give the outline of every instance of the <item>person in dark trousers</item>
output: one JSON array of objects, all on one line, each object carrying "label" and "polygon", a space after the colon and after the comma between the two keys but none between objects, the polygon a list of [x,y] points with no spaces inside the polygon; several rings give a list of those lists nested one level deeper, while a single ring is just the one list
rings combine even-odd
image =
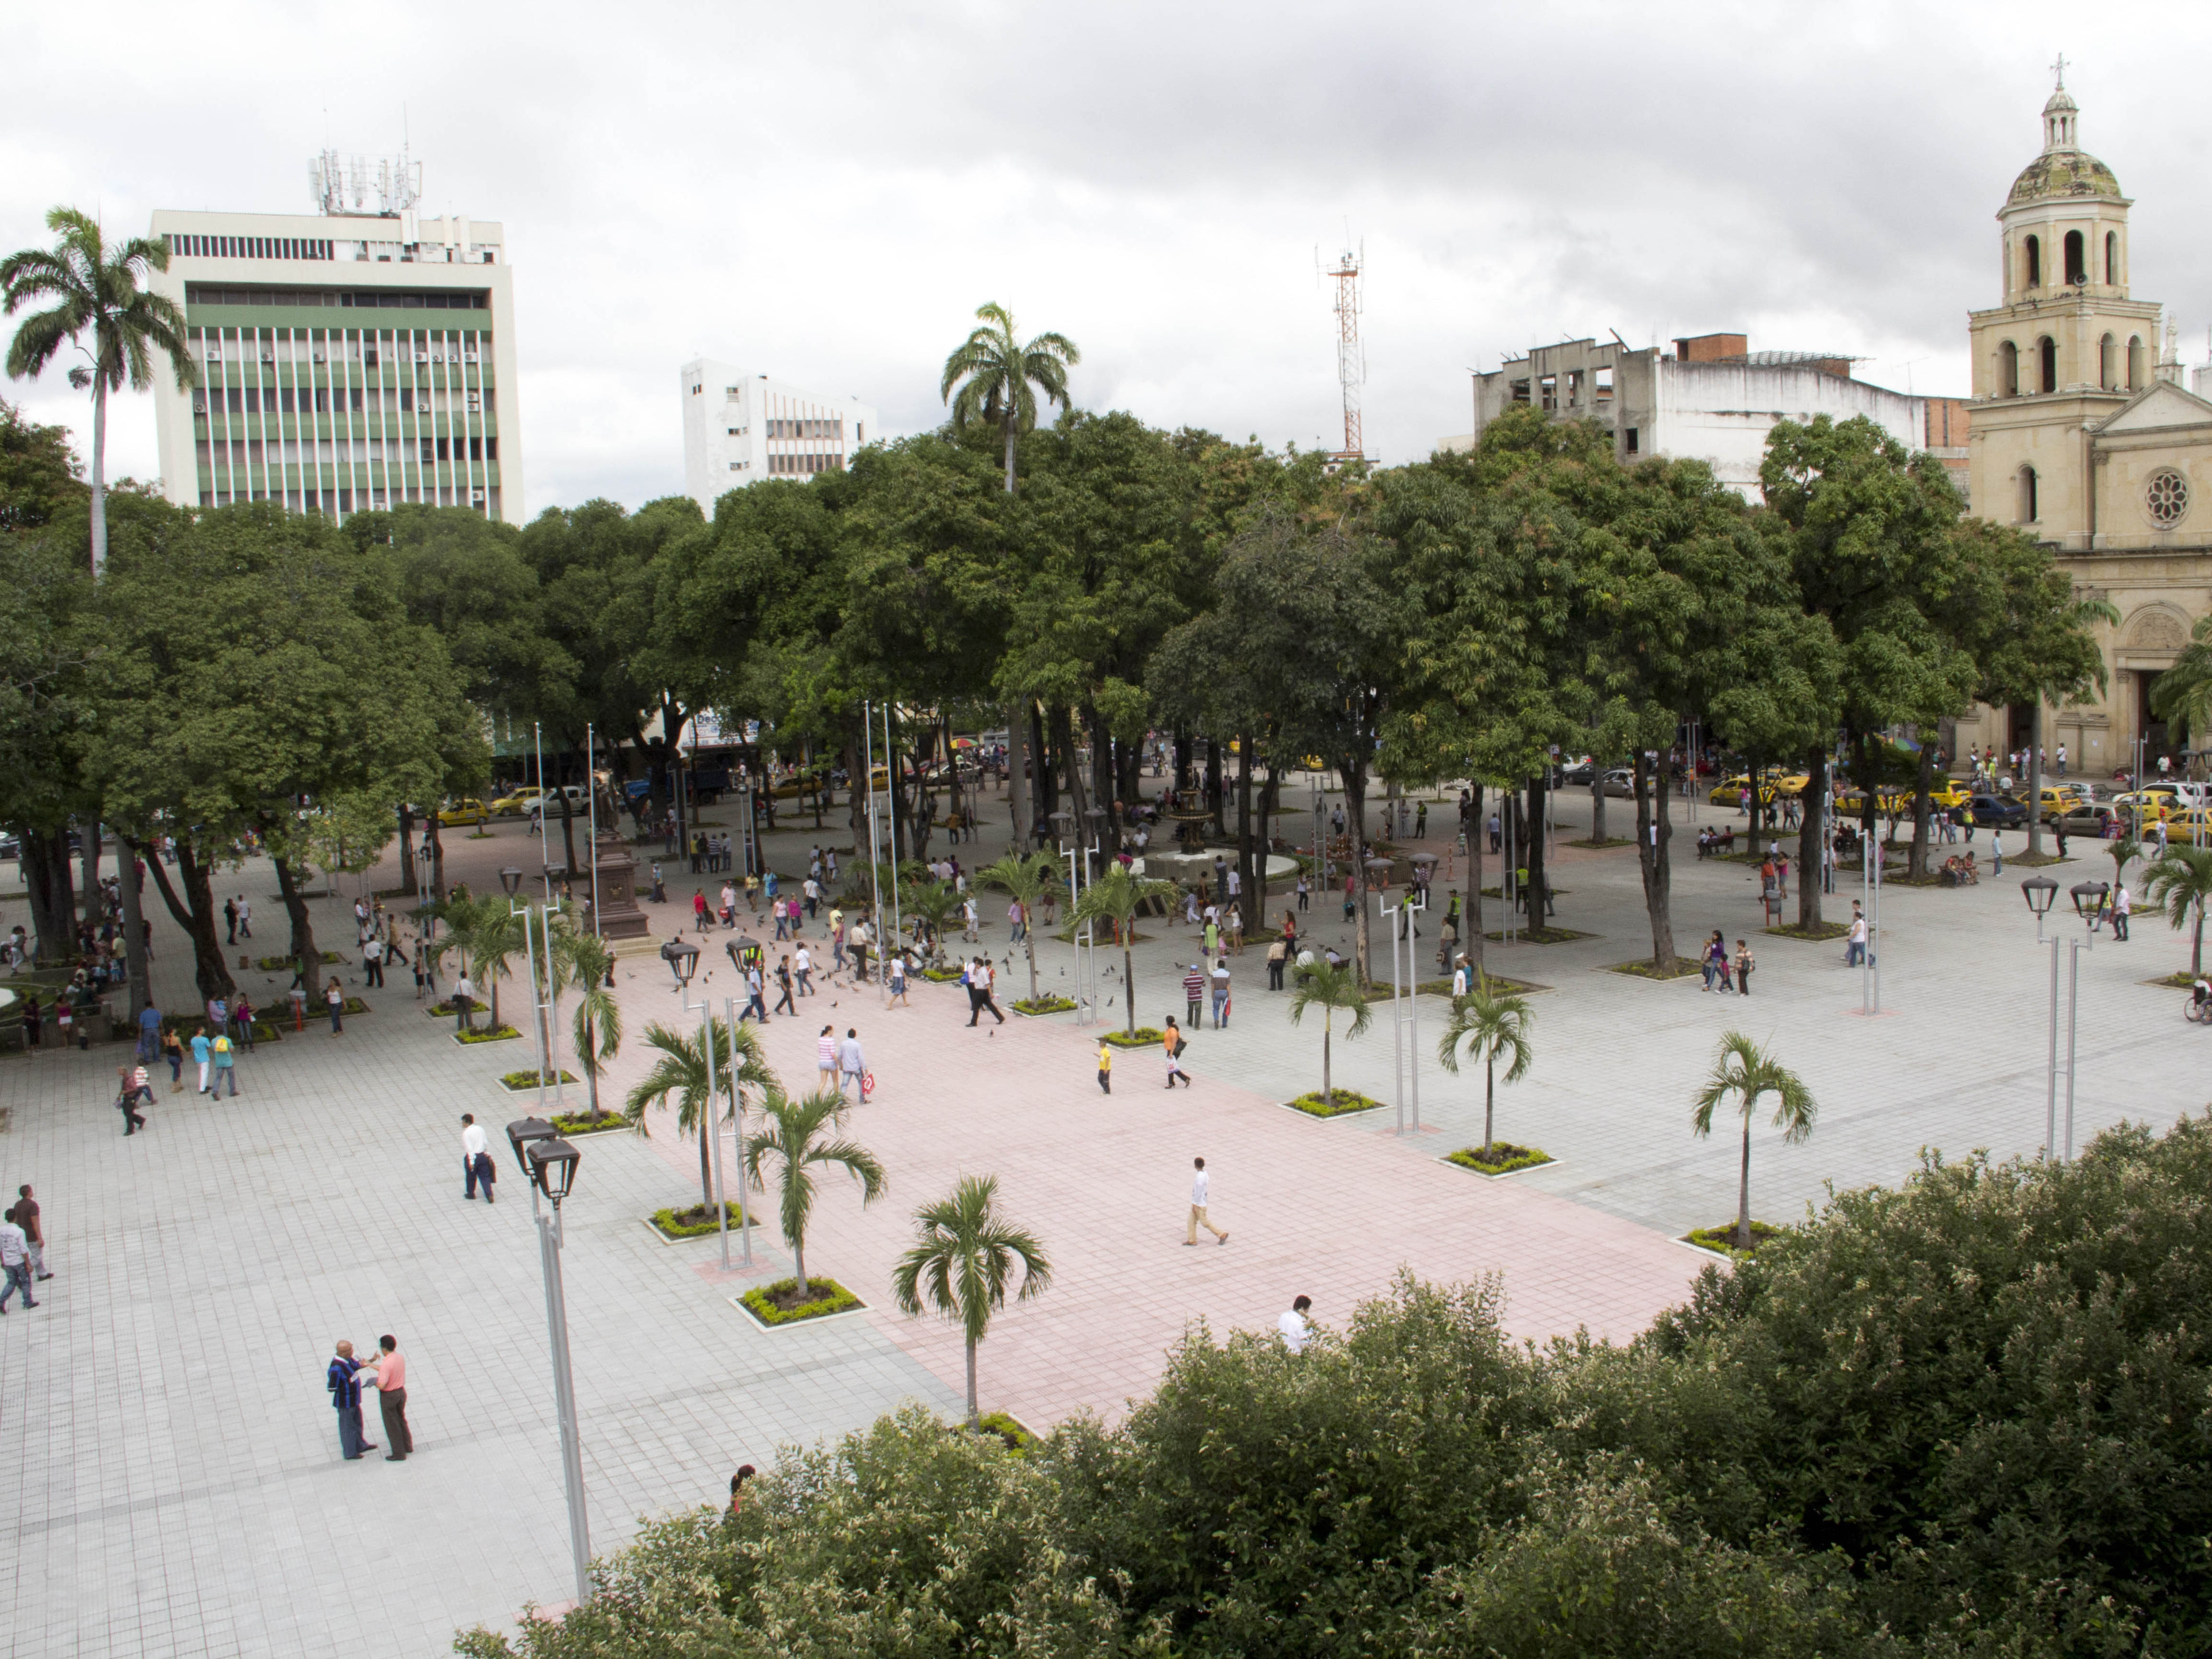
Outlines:
[{"label": "person in dark trousers", "polygon": [[46,1267],[44,1254],[45,1241],[40,1218],[42,1212],[33,1195],[32,1185],[23,1184],[19,1187],[19,1199],[15,1207],[16,1224],[25,1231],[32,1276],[40,1282],[50,1279],[55,1275]]},{"label": "person in dark trousers", "polygon": [[397,1351],[396,1338],[388,1333],[380,1338],[380,1357],[373,1363],[375,1375],[373,1385],[378,1389],[380,1414],[389,1449],[385,1461],[404,1461],[413,1449],[411,1432],[406,1419],[406,1361]]},{"label": "person in dark trousers", "polygon": [[796,1014],[793,999],[793,975],[789,956],[786,954],[780,960],[775,976],[779,985],[780,995],[774,1012]]},{"label": "person in dark trousers", "polygon": [[1111,1087],[1112,1047],[1102,1038],[1097,1049],[1097,1080],[1103,1093],[1110,1096]]},{"label": "person in dark trousers", "polygon": [[226,900],[222,909],[227,928],[226,945],[235,945],[238,918],[237,908],[234,900]]},{"label": "person in dark trousers", "polygon": [[145,1126],[146,1120],[136,1111],[136,1103],[142,1090],[134,1083],[130,1068],[118,1067],[118,1097],[116,1104],[125,1118],[125,1134],[126,1138]]},{"label": "person in dark trousers", "polygon": [[994,973],[987,957],[977,955],[971,963],[969,981],[971,1004],[970,1028],[975,1026],[981,1012],[991,1011],[998,1024],[1005,1024],[1005,1017],[995,1003],[994,993]]},{"label": "person in dark trousers", "polygon": [[336,1409],[342,1456],[348,1461],[356,1461],[367,1451],[379,1449],[374,1444],[362,1441],[360,1373],[368,1367],[355,1359],[351,1342],[339,1340],[326,1372],[326,1385]]},{"label": "person in dark trousers", "polygon": [[473,1200],[480,1186],[485,1203],[495,1203],[495,1166],[489,1153],[487,1133],[476,1123],[472,1114],[464,1114],[461,1118],[465,1173],[465,1200]]}]

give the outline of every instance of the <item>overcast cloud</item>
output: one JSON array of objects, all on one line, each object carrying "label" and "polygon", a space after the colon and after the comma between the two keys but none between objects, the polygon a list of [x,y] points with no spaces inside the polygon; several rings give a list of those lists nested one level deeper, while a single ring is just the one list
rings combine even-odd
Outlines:
[{"label": "overcast cloud", "polygon": [[[986,299],[1079,342],[1078,403],[1279,443],[1339,442],[1332,317],[1314,260],[1350,235],[1365,245],[1368,450],[1399,462],[1470,426],[1468,374],[1539,342],[1617,329],[1632,345],[1722,329],[1748,332],[1754,348],[1824,349],[1863,356],[1866,378],[1925,392],[1966,393],[1965,312],[1996,298],[1996,208],[2036,151],[2052,56],[2065,51],[2083,138],[2133,195],[2133,293],[2174,309],[2188,361],[2204,361],[2212,286],[2191,74],[2212,34],[2212,11],[2172,5],[1422,3],[797,4],[137,4],[103,7],[98,42],[75,13],[10,8],[11,91],[0,114],[0,248],[46,242],[42,213],[57,202],[100,210],[114,234],[143,233],[155,207],[305,212],[307,160],[326,141],[350,154],[397,151],[404,123],[426,178],[423,209],[502,221],[515,276],[528,511],[606,495],[634,506],[683,487],[678,364],[696,352],[878,405],[894,435],[936,424],[939,367]],[[111,471],[149,477],[157,471],[149,398],[125,398],[111,425]],[[53,374],[0,393],[88,436],[87,406]]]}]

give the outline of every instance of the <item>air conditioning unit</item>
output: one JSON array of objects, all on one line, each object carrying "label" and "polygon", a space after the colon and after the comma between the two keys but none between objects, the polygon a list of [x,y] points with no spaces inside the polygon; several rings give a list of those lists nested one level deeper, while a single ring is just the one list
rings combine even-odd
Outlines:
[{"label": "air conditioning unit", "polygon": [[465,349],[462,355],[462,359],[465,363],[477,363],[480,361],[479,351],[473,349]]},{"label": "air conditioning unit", "polygon": [[419,364],[427,362],[430,360],[428,353],[424,350],[417,350],[413,354],[415,362]]}]

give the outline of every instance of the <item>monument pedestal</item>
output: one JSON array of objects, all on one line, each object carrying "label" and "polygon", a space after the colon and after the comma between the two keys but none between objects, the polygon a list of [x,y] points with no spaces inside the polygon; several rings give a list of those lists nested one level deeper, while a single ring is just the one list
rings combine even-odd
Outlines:
[{"label": "monument pedestal", "polygon": [[598,930],[601,937],[619,950],[625,942],[647,939],[650,931],[648,920],[637,904],[635,890],[636,860],[620,836],[611,830],[601,830],[593,846],[598,896]]}]

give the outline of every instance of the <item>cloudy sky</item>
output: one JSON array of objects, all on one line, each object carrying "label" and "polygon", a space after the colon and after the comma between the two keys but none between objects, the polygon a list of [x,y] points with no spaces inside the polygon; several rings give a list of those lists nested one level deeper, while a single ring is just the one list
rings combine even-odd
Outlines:
[{"label": "cloudy sky", "polygon": [[[606,495],[633,505],[683,486],[678,365],[694,352],[877,404],[893,434],[939,421],[939,368],[986,299],[1079,343],[1079,403],[1282,444],[1339,441],[1333,322],[1315,253],[1364,243],[1367,448],[1399,462],[1470,426],[1468,374],[1538,342],[1615,331],[1638,346],[1688,332],[1744,331],[1761,347],[1859,355],[1866,378],[1925,392],[1965,392],[1964,312],[1996,298],[1995,208],[2035,152],[2052,57],[2066,52],[2083,137],[2135,198],[2132,292],[2174,308],[2189,362],[2203,362],[2212,311],[2212,226],[2197,210],[2203,161],[2187,98],[2212,31],[2212,9],[2108,3],[2093,13],[2043,0],[1946,4],[1582,3],[1042,3],[523,4],[112,3],[95,62],[75,13],[13,9],[10,94],[0,112],[0,247],[44,242],[43,211],[58,202],[98,210],[118,234],[143,232],[155,207],[308,211],[307,161],[323,143],[374,156],[409,139],[425,173],[424,209],[502,221],[515,273],[529,510]],[[146,477],[157,471],[149,399],[128,398],[111,423],[111,471]],[[0,394],[88,431],[84,404],[53,374]]]}]

